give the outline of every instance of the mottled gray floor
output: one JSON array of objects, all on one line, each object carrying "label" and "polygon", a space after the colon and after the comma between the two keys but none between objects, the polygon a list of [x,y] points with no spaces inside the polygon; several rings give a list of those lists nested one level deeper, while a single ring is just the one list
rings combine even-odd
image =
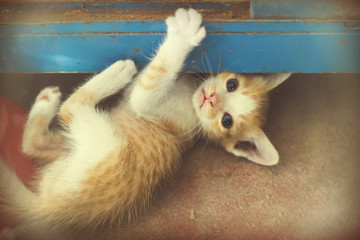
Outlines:
[{"label": "mottled gray floor", "polygon": [[[102,237],[108,239],[213,239],[359,239],[360,235],[360,107],[360,74],[295,74],[286,82],[271,93],[271,105],[265,131],[279,152],[281,160],[278,166],[272,167],[259,166],[242,159],[237,159],[210,143],[200,141],[184,155],[184,163],[172,184],[157,197],[152,208],[139,218],[136,224],[125,227],[114,236],[110,234]],[[36,94],[47,85],[59,85],[65,96],[89,74],[0,74],[0,93],[8,96],[28,110]]]}]

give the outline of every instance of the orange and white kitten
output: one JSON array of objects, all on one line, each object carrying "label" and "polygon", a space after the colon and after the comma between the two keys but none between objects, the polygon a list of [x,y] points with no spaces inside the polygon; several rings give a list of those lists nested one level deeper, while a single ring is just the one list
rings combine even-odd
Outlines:
[{"label": "orange and white kitten", "polygon": [[[23,150],[27,155],[41,160],[44,166],[37,176],[35,189],[30,190],[1,162],[0,167],[0,197],[2,208],[17,216],[21,220],[45,228],[84,230],[93,230],[103,225],[114,224],[130,219],[140,210],[148,205],[155,191],[169,179],[177,168],[183,151],[192,145],[199,133],[221,144],[229,152],[263,165],[273,165],[278,163],[279,157],[277,152],[261,129],[263,125],[268,103],[267,92],[288,78],[289,74],[276,74],[270,79],[227,72],[209,77],[203,82],[179,74],[185,60],[194,47],[198,46],[207,33],[202,25],[201,15],[194,10],[178,9],[175,15],[167,19],[167,36],[149,65],[139,75],[132,60],[119,61],[92,78],[77,90],[58,108],[61,96],[59,89],[55,87],[49,87],[41,91],[34,104],[29,115],[23,138]],[[114,108],[109,111],[101,111],[96,107],[99,102],[121,90],[125,89],[124,99]],[[62,122],[65,130],[50,131],[49,127],[50,121],[56,114]]]}]

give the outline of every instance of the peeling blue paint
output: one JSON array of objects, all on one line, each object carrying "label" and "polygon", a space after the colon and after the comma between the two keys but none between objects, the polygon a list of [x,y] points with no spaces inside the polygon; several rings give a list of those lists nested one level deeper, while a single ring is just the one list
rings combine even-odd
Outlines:
[{"label": "peeling blue paint", "polygon": [[[229,70],[239,72],[302,72],[306,73],[327,72],[360,72],[360,29],[355,27],[348,27],[359,25],[358,21],[334,22],[276,21],[211,22],[204,23],[209,34],[200,47],[196,48],[189,58],[188,65],[183,69],[191,71],[217,71],[220,65],[220,70]],[[163,22],[153,21],[143,21],[119,22],[95,22],[91,23],[75,22],[65,24],[57,23],[50,23],[45,25],[29,24],[0,25],[0,72],[98,72],[118,59],[132,58],[141,67],[148,63],[148,59],[161,41],[166,31],[166,26]]]},{"label": "peeling blue paint", "polygon": [[[94,22],[90,23],[86,22],[70,22],[65,24],[61,23],[37,24],[0,24],[0,35],[23,34],[21,35],[31,34],[35,34],[39,35],[44,34],[69,34],[80,33],[84,34],[89,33],[147,33],[166,33],[166,24],[162,21],[114,21],[112,22]],[[280,33],[284,32],[288,33],[295,32],[302,32],[315,33],[324,32],[351,33],[349,32],[358,33],[360,29],[355,26],[360,26],[360,21],[346,21],[316,22],[280,20],[268,20],[264,21],[254,20],[245,20],[247,21],[225,22],[205,22],[204,24],[208,33],[227,33],[231,32],[235,33],[244,32],[251,32],[255,33],[264,32]]]}]

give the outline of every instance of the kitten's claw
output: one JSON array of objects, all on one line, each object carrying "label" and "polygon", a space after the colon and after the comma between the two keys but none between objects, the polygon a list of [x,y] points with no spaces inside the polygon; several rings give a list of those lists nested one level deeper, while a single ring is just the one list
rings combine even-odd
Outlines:
[{"label": "kitten's claw", "polygon": [[183,43],[188,44],[193,47],[197,46],[202,40],[206,34],[205,28],[201,27],[202,19],[201,15],[193,9],[186,10],[181,8],[176,11],[174,16],[167,18],[166,23],[168,27],[168,34],[169,38],[178,39]]}]

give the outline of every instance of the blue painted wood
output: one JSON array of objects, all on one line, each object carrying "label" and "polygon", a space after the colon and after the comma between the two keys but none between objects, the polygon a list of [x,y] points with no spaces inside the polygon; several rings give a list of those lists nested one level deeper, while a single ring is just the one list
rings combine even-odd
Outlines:
[{"label": "blue painted wood", "polygon": [[[208,35],[202,44],[190,56],[185,70],[194,71],[221,71],[226,70],[240,72],[302,72],[306,73],[327,72],[360,72],[360,29],[355,27],[359,22],[353,21],[344,23],[340,22],[255,21],[245,21],[243,22],[205,22]],[[97,22],[91,23],[77,22],[65,24],[57,23],[42,25],[35,24],[11,25],[0,25],[0,72],[92,72],[99,71],[119,59],[132,58],[140,67],[147,64],[149,58],[163,38],[166,28],[164,22],[136,22]]]},{"label": "blue painted wood", "polygon": [[[0,35],[19,34],[25,35],[30,34],[38,35],[41,34],[59,34],[112,33],[117,33],[121,34],[128,33],[166,33],[166,26],[163,21],[113,21],[111,22],[70,22],[65,24],[61,23],[35,24],[0,24]],[[247,21],[221,22],[205,22],[204,24],[208,33],[244,33],[248,32],[259,33],[263,32],[280,33],[294,33],[298,32],[309,33],[317,33],[321,32],[334,33],[358,33],[359,29],[360,21],[333,21],[329,22],[309,21],[268,20],[264,21],[254,20],[245,20]]]}]

